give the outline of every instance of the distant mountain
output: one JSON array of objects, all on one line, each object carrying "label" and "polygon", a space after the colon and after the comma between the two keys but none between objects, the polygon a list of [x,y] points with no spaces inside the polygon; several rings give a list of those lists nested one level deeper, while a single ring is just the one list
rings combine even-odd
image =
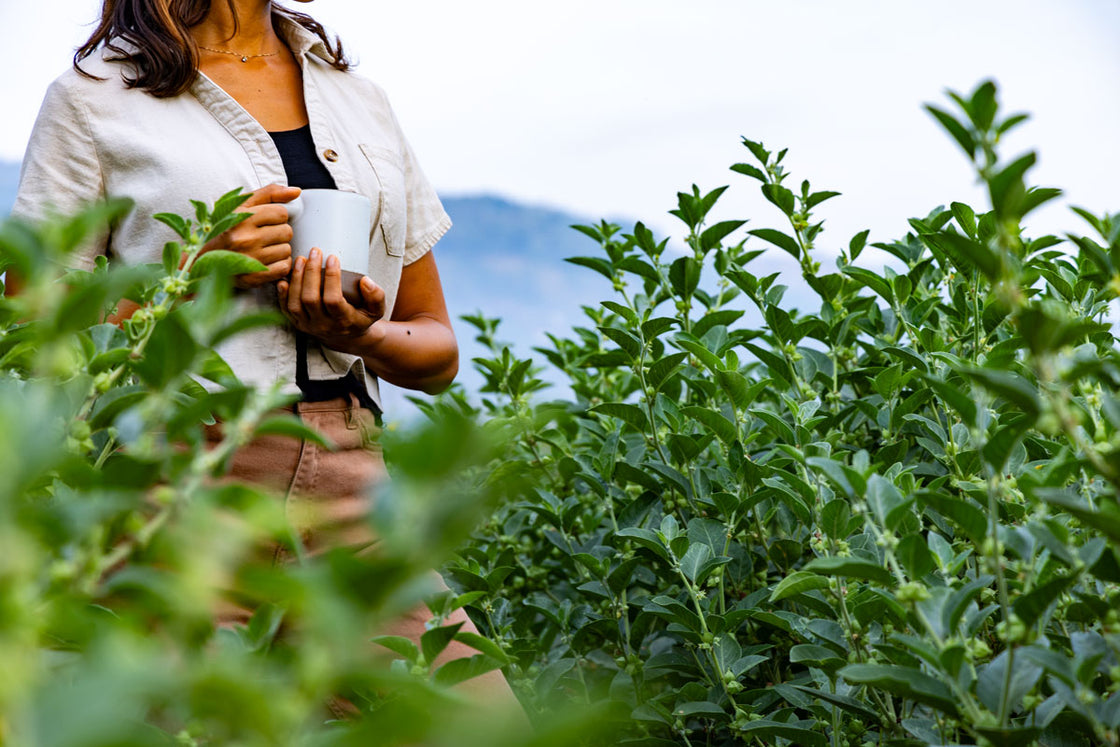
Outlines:
[{"label": "distant mountain", "polygon": [[15,200],[19,178],[19,163],[5,162],[0,161],[0,216],[6,216]]}]

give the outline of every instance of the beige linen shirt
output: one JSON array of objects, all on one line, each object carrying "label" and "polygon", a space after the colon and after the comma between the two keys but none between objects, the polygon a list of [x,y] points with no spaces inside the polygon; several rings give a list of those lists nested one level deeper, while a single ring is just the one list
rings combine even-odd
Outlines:
[{"label": "beige linen shirt", "polygon": [[[123,84],[124,63],[109,61],[107,52],[84,61],[82,68],[104,80],[91,80],[69,69],[47,91],[23,161],[19,189],[12,215],[35,222],[55,211],[71,214],[89,202],[109,196],[126,196],[135,200],[135,209],[106,235],[79,253],[73,265],[88,270],[99,253],[126,263],[159,262],[164,244],[176,238],[169,228],[150,217],[160,211],[193,215],[189,199],[211,202],[237,186],[249,192],[271,183],[288,184],[281,158],[268,132],[230,96],[200,72],[187,94],[161,99]],[[303,70],[304,94],[316,151],[340,190],[365,194],[372,203],[369,276],[386,291],[386,319],[393,313],[402,267],[427,253],[452,224],[420,168],[382,89],[362,77],[330,67],[323,42],[297,24],[285,21],[281,31]],[[295,335],[288,327],[249,330],[222,344],[217,350],[243,382],[266,387],[278,382],[284,391],[295,394]],[[337,379],[353,371],[376,402],[381,403],[376,381],[358,357],[311,344],[307,355],[310,379]],[[273,285],[238,294],[238,302],[246,309],[278,306]]]}]

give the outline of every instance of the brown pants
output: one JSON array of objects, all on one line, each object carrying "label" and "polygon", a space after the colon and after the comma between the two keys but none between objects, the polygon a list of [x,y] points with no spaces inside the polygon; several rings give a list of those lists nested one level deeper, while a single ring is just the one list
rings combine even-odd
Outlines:
[{"label": "brown pants", "polygon": [[[374,488],[388,479],[373,413],[359,406],[354,396],[325,401],[300,403],[297,408],[301,419],[337,446],[333,452],[310,442],[279,435],[264,435],[235,452],[228,479],[272,489],[284,500],[287,517],[308,555],[312,556],[335,546],[353,547],[357,551],[376,542],[367,520]],[[431,614],[422,603],[377,633],[404,636],[418,644]],[[466,687],[487,691],[492,697],[498,689],[514,699],[500,672],[491,672],[467,683]],[[217,613],[217,624],[246,623],[253,611],[233,605]],[[473,655],[479,652],[455,640],[437,657],[436,664]],[[478,632],[461,608],[448,617],[444,624],[463,623],[462,631]],[[272,549],[273,562],[287,562],[294,559],[290,549],[279,545]],[[207,439],[212,442],[221,441],[221,426],[207,426]]]}]

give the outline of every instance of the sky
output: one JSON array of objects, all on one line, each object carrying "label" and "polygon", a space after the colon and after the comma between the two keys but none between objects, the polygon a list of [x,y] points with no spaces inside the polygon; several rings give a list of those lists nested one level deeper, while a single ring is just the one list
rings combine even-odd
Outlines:
[{"label": "sky", "polygon": [[[753,226],[775,225],[778,217],[760,198],[754,183],[727,168],[749,157],[740,136],[791,149],[786,161],[795,179],[844,194],[818,209],[827,224],[821,248],[845,245],[852,234],[869,227],[874,241],[904,234],[907,219],[954,200],[983,204],[968,165],[921,107],[924,102],[945,102],[944,89],[969,90],[984,78],[995,78],[1006,109],[1032,112],[1032,120],[1006,142],[1007,156],[1035,148],[1041,155],[1034,182],[1067,190],[1062,204],[1039,211],[1036,232],[1076,229],[1068,203],[1098,211],[1119,209],[1120,112],[1120,3],[1115,0],[876,0],[567,0],[560,2],[417,0],[402,2],[320,0],[299,6],[342,35],[361,72],[385,87],[427,173],[442,194],[489,192],[532,203],[556,206],[589,218],[642,219],[662,233],[680,233],[667,211],[675,206],[675,193],[695,183],[705,190],[731,183],[716,217],[750,218]],[[0,118],[0,159],[19,160],[45,87],[64,68],[98,12],[99,0],[49,0],[49,4],[1,0],[0,59],[3,63],[4,117]]]}]

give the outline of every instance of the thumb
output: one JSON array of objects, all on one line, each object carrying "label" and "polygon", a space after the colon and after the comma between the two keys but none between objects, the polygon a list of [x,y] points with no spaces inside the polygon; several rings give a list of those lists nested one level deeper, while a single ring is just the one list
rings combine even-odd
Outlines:
[{"label": "thumb", "polygon": [[384,315],[385,291],[367,276],[362,278],[359,285],[361,294],[367,310],[373,313],[379,318]]}]

